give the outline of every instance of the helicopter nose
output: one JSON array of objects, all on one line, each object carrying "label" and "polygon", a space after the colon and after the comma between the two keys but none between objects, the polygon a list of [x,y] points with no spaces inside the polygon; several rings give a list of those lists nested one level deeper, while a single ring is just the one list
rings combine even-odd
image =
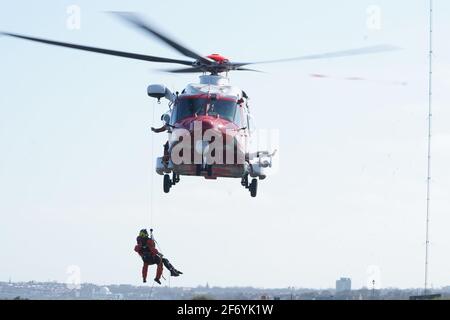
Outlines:
[{"label": "helicopter nose", "polygon": [[213,130],[219,132],[223,131],[221,130],[223,126],[219,120],[208,116],[202,116],[200,117],[199,117],[194,120],[190,121],[189,126],[189,131],[193,132],[198,131],[200,130],[202,134],[209,130]]},{"label": "helicopter nose", "polygon": [[219,127],[213,119],[206,118],[201,120],[202,130],[204,131],[214,129],[215,131]]},{"label": "helicopter nose", "polygon": [[190,120],[184,124],[184,128],[186,128],[194,139],[198,139],[205,136],[209,139],[208,137],[215,136],[221,136],[224,141],[228,141],[229,137],[233,138],[236,134],[236,130],[237,126],[233,125],[229,121],[219,118],[208,116],[200,116]]}]

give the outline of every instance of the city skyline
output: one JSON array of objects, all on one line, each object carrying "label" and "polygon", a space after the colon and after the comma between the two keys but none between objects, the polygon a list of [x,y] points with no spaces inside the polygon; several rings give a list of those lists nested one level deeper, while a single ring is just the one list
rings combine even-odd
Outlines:
[{"label": "city skyline", "polygon": [[[237,180],[207,181],[197,177],[187,177],[168,194],[163,194],[161,177],[154,172],[154,159],[162,153],[166,136],[153,134],[149,128],[161,126],[160,116],[169,107],[146,96],[147,85],[161,82],[175,92],[198,80],[198,75],[173,75],[160,72],[160,65],[48,46],[0,36],[2,55],[0,63],[0,220],[0,279],[67,281],[140,284],[142,261],[133,250],[139,229],[152,228],[163,253],[184,275],[170,281],[173,286],[192,286],[207,282],[220,286],[289,287],[331,287],[340,276],[351,277],[354,288],[369,287],[374,278],[377,287],[420,288],[424,283],[428,97],[428,1],[346,0],[342,3],[329,0],[310,1],[227,1],[232,13],[211,18],[211,2],[199,0],[195,6],[188,2],[96,1],[17,1],[0,3],[0,30],[69,42],[158,56],[180,57],[160,43],[136,32],[105,12],[110,11],[135,11],[187,46],[204,54],[219,53],[235,61],[257,61],[388,44],[402,49],[392,52],[325,60],[260,66],[265,73],[230,73],[231,82],[246,91],[258,128],[279,132],[278,172],[259,183],[257,198],[252,199]],[[450,2],[435,1],[435,28],[433,162],[431,217],[430,283],[437,287],[447,286],[450,243],[448,236],[450,175],[449,81],[450,47],[448,40]],[[148,270],[152,281],[155,268]]]},{"label": "city skyline", "polygon": [[[127,284],[113,284],[101,286],[89,283],[83,284],[76,288],[72,288],[58,282],[35,282],[31,281],[22,283],[0,282],[0,299],[19,299],[44,300],[48,299],[71,300],[75,299],[88,300],[202,300],[228,299],[251,300],[410,300],[421,295],[422,288],[399,289],[395,288],[378,289],[362,288],[343,291],[339,291],[332,288],[321,289],[286,287],[288,288],[264,288],[242,287],[220,287],[207,285],[192,287],[175,287],[165,286],[159,287],[135,286]],[[433,299],[450,299],[450,285],[433,291]]]}]

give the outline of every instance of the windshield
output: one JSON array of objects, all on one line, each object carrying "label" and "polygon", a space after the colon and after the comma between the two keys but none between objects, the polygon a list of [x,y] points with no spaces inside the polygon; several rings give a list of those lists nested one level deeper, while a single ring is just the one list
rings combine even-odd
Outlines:
[{"label": "windshield", "polygon": [[222,99],[212,100],[209,98],[187,97],[183,97],[178,99],[176,107],[177,108],[176,121],[189,117],[208,114],[209,115],[218,117],[230,121],[234,121],[236,110],[237,101],[230,99]]},{"label": "windshield", "polygon": [[202,98],[180,98],[177,102],[177,115],[176,117],[177,121],[185,118],[190,117],[197,115],[205,115],[206,108],[206,99]]}]

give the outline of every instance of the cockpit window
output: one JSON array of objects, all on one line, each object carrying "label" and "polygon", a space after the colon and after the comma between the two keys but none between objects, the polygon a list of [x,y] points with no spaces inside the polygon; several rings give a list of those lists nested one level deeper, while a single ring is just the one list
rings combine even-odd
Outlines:
[{"label": "cockpit window", "polygon": [[188,98],[181,98],[177,100],[177,110],[176,121],[180,120],[197,115],[205,115],[206,108],[206,104],[207,100],[203,98],[192,98],[186,97]]},{"label": "cockpit window", "polygon": [[212,116],[218,116],[229,121],[233,121],[237,106],[236,101],[230,100],[224,100],[218,99],[220,100],[210,101],[210,102],[207,113]]},{"label": "cockpit window", "polygon": [[207,114],[212,116],[216,116],[220,118],[225,119],[229,121],[234,121],[236,111],[237,107],[237,101],[230,99],[216,99],[193,97],[182,97],[177,100],[176,109],[177,110],[176,121],[180,120],[197,115],[203,115]]}]

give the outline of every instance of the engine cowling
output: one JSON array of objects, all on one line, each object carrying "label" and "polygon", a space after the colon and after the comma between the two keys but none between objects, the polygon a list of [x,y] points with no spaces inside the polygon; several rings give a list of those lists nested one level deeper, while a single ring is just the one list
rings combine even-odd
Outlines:
[{"label": "engine cowling", "polygon": [[158,102],[161,98],[165,98],[172,102],[174,102],[175,98],[175,95],[165,86],[161,84],[152,84],[148,86],[147,91],[148,96],[158,99]]}]

